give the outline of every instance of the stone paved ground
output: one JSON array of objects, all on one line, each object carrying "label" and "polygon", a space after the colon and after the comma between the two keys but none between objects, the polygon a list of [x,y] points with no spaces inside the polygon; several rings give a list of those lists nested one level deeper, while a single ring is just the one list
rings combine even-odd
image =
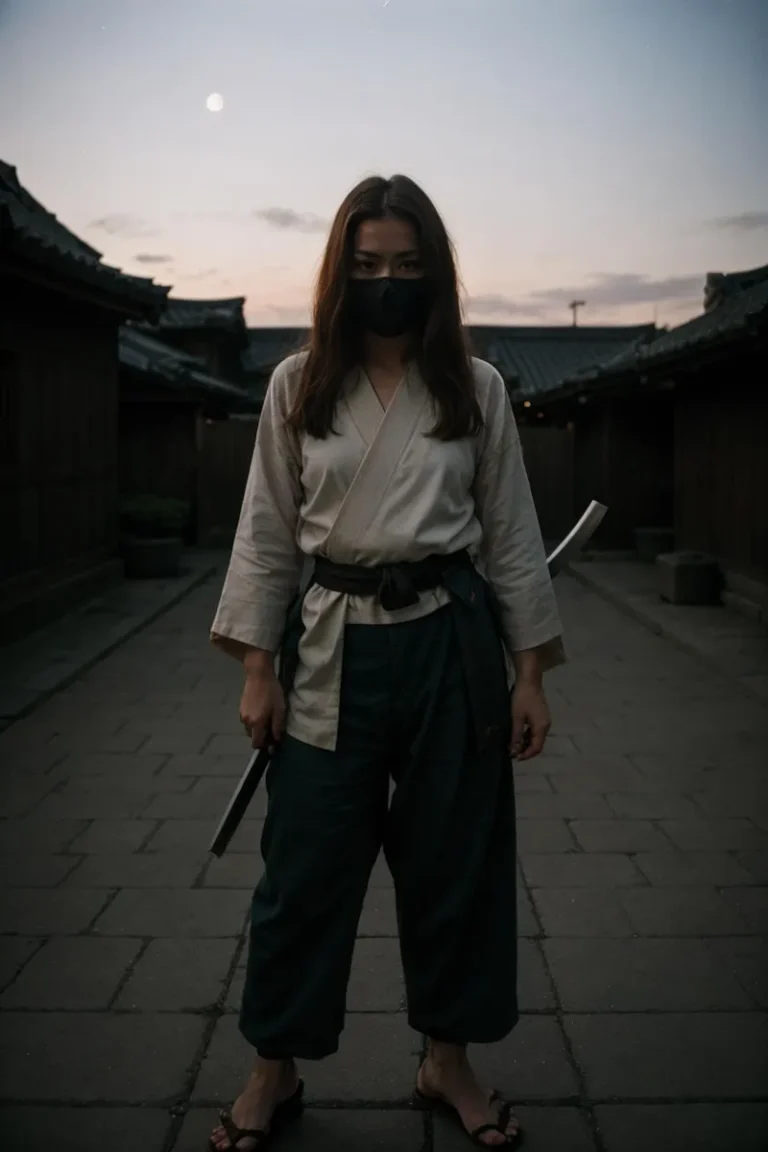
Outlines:
[{"label": "stone paved ground", "polygon": [[[738,685],[644,629],[567,577],[558,583],[573,662],[549,677],[555,725],[546,755],[519,773],[521,980],[522,1022],[510,1040],[474,1054],[484,1078],[517,1100],[533,1152],[758,1152],[768,1135],[768,781],[768,708]],[[235,1026],[250,892],[259,872],[260,794],[230,853],[219,863],[206,856],[208,838],[248,753],[236,719],[238,669],[207,647],[206,632],[218,588],[211,580],[75,682],[0,735],[3,894],[0,980],[0,1146],[4,1152],[189,1152],[204,1149],[217,1105],[233,1096],[250,1058]],[[311,1108],[280,1148],[318,1152],[452,1152],[469,1146],[455,1130],[408,1107],[423,1040],[406,1026],[391,887],[384,867],[378,867],[366,902],[350,991],[348,1025],[339,1056],[306,1069]]]}]

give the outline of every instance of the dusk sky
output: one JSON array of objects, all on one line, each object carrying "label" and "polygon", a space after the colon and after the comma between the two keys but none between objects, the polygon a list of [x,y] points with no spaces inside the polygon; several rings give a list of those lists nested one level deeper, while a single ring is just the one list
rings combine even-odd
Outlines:
[{"label": "dusk sky", "polygon": [[[367,174],[404,172],[420,182],[437,204],[457,246],[471,321],[490,323],[569,323],[568,301],[586,299],[582,323],[680,322],[700,310],[704,275],[768,263],[768,0],[0,0],[0,158],[14,165],[28,190],[115,265],[169,285],[182,297],[246,296],[249,323],[274,325],[304,323],[329,217],[352,185]],[[220,112],[205,107],[212,92],[224,97]]]}]

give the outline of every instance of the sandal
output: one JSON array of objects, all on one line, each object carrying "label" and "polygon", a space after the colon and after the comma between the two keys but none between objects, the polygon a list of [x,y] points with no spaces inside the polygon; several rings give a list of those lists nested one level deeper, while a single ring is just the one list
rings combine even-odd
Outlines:
[{"label": "sandal", "polygon": [[[525,1137],[521,1127],[515,1134],[507,1134],[506,1130],[511,1119],[517,1119],[511,1103],[502,1099],[499,1093],[494,1090],[489,1097],[489,1104],[499,1102],[500,1106],[496,1122],[483,1124],[471,1131],[466,1128],[457,1109],[441,1096],[426,1094],[417,1085],[414,1090],[415,1101],[418,1106],[441,1112],[455,1122],[475,1145],[484,1148],[520,1147]],[[494,1146],[481,1139],[483,1135],[492,1132],[498,1132],[505,1137],[505,1142]]]},{"label": "sandal", "polygon": [[[219,1114],[219,1119],[231,1146],[222,1152],[256,1152],[267,1147],[269,1141],[277,1135],[280,1128],[290,1120],[298,1118],[303,1109],[304,1082],[300,1079],[295,1092],[275,1107],[268,1130],[239,1128],[233,1121],[230,1109],[222,1109]],[[239,1149],[240,1142],[247,1139],[253,1141],[253,1146],[246,1149]],[[209,1149],[213,1152],[219,1152],[211,1137],[209,1141]]]}]

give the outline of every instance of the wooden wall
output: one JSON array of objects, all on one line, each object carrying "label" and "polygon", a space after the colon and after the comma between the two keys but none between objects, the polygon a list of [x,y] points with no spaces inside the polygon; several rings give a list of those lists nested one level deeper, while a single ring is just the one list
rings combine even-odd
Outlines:
[{"label": "wooden wall", "polygon": [[238,521],[252,456],[257,425],[256,419],[229,418],[229,420],[211,422],[200,419],[198,427],[199,461],[198,486],[198,540],[203,547],[231,547]]},{"label": "wooden wall", "polygon": [[680,548],[707,552],[718,557],[723,567],[761,582],[768,582],[768,393],[766,387],[768,360],[729,366],[728,378],[703,378],[680,390],[676,407],[675,430],[676,475],[676,536]]},{"label": "wooden wall", "polygon": [[525,464],[543,537],[547,541],[559,541],[572,527],[574,519],[574,434],[566,428],[520,424],[520,434]]},{"label": "wooden wall", "polygon": [[593,498],[605,504],[609,510],[594,539],[594,546],[621,551],[634,549],[634,529],[640,527],[672,527],[674,518],[674,409],[672,393],[665,391],[653,391],[624,399],[598,396],[585,405],[576,422],[574,480],[575,504],[579,515]]},{"label": "wooden wall", "polygon": [[[121,388],[119,431],[119,487],[121,497],[142,494],[166,496],[188,501],[191,511],[191,522],[195,523],[198,492],[197,402],[168,399],[169,393],[142,393],[123,384]],[[188,542],[195,543],[193,531]]]},{"label": "wooden wall", "polygon": [[2,420],[0,474],[0,523],[3,527],[0,554],[0,609],[13,610],[14,604],[116,556],[117,459],[117,321],[104,321],[101,313],[66,306],[63,299],[7,282],[0,285],[5,303],[0,318],[0,416]]}]

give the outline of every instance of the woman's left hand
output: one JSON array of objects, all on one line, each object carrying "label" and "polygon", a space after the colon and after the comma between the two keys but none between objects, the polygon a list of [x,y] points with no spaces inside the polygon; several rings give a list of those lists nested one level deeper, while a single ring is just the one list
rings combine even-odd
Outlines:
[{"label": "woman's left hand", "polygon": [[511,697],[512,725],[512,735],[510,753],[513,758],[519,761],[529,760],[542,752],[551,724],[551,718],[541,679],[517,679]]}]

